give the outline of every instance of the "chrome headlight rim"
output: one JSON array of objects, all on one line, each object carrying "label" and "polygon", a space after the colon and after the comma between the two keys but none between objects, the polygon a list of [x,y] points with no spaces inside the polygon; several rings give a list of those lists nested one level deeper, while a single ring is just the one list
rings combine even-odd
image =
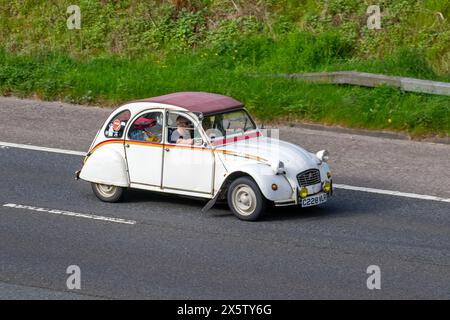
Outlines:
[{"label": "chrome headlight rim", "polygon": [[316,153],[316,155],[322,163],[323,162],[328,162],[329,160],[329,151],[324,149],[325,150],[321,150]]}]

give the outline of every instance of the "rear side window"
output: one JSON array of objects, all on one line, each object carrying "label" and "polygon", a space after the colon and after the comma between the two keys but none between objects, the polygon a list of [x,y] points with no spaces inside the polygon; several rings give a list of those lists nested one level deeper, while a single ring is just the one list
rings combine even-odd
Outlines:
[{"label": "rear side window", "polygon": [[124,110],[113,117],[106,127],[104,133],[107,138],[122,138],[126,124],[129,121],[131,114],[129,110]]}]

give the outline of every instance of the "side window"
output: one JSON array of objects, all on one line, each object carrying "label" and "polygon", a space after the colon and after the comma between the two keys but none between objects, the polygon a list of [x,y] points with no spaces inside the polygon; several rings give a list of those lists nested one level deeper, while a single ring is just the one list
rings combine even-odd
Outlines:
[{"label": "side window", "polygon": [[128,134],[128,139],[132,140],[154,142],[159,144],[162,140],[162,133],[163,125],[162,127],[163,119],[163,112],[150,112],[140,116],[134,121],[130,127]]},{"label": "side window", "polygon": [[122,138],[126,124],[129,120],[131,115],[129,110],[125,110],[115,115],[106,127],[105,131],[104,133],[107,138]]},{"label": "side window", "polygon": [[222,115],[213,115],[211,116],[205,117],[202,122],[202,126],[205,132],[209,138],[213,140],[219,138],[223,138],[225,130],[223,130],[222,121]]},{"label": "side window", "polygon": [[193,145],[196,138],[201,138],[198,128],[194,127],[194,125],[191,120],[184,116],[180,114],[176,113],[169,113],[167,120],[167,139],[168,143],[188,145]]}]

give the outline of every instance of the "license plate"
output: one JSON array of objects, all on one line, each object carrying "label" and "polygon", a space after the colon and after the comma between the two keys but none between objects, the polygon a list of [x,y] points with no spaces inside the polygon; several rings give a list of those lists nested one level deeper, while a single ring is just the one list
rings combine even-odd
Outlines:
[{"label": "license plate", "polygon": [[301,205],[302,207],[306,207],[318,205],[327,201],[327,195],[326,193],[322,193],[320,194],[301,199]]}]

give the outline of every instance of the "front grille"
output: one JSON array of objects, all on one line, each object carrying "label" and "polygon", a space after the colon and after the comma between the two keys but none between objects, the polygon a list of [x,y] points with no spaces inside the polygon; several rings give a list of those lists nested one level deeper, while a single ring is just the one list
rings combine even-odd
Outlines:
[{"label": "front grille", "polygon": [[314,185],[320,183],[321,181],[320,175],[320,171],[317,169],[312,169],[301,172],[297,175],[297,179],[299,184],[301,187],[306,186]]}]

